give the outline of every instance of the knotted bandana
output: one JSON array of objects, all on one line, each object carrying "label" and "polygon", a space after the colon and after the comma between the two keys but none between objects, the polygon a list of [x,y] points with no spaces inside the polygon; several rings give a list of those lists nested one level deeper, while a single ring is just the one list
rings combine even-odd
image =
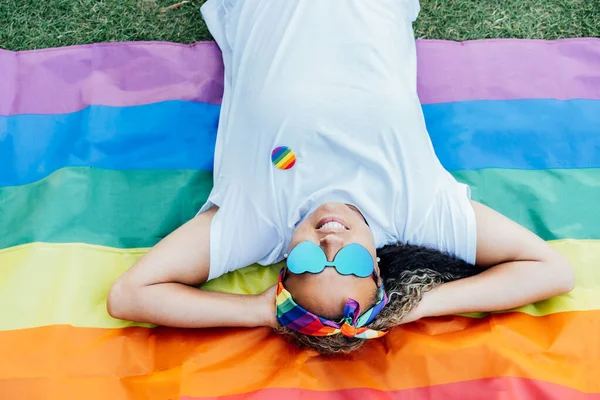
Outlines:
[{"label": "knotted bandana", "polygon": [[389,301],[382,284],[378,290],[378,299],[376,304],[371,308],[361,315],[359,303],[356,300],[349,298],[344,308],[344,316],[341,322],[335,322],[318,316],[306,310],[295,302],[292,297],[290,292],[286,290],[283,284],[284,268],[280,273],[277,289],[276,308],[278,321],[283,325],[290,329],[309,336],[329,336],[342,333],[345,337],[354,337],[362,339],[371,339],[381,337],[387,334],[387,332],[374,330],[364,327],[374,320],[374,319]]}]

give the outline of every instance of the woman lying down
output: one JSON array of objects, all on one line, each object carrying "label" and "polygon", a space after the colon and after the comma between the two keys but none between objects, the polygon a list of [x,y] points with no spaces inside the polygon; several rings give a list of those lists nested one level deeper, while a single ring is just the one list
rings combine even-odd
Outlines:
[{"label": "woman lying down", "polygon": [[[574,286],[574,274],[569,262],[536,235],[491,209],[470,199],[469,187],[456,181],[443,167],[436,156],[426,128],[416,86],[416,54],[412,23],[420,10],[418,0],[208,0],[201,9],[208,26],[222,51],[225,68],[225,87],[215,152],[214,188],[198,215],[165,238],[115,283],[108,298],[108,311],[117,318],[182,328],[268,326],[323,354],[350,352],[387,333],[392,327],[426,317],[469,312],[489,312],[517,307],[568,292]],[[271,265],[286,260],[277,285],[256,296],[207,292],[192,287],[251,264]]]}]

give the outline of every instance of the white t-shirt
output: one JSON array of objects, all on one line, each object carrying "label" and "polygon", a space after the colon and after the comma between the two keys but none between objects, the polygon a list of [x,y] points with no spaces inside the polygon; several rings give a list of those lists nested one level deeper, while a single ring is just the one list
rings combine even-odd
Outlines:
[{"label": "white t-shirt", "polygon": [[[371,228],[377,248],[400,242],[427,246],[451,253],[471,263],[475,261],[476,229],[469,188],[457,182],[439,163],[427,132],[416,86],[416,53],[412,23],[420,10],[418,0],[210,0],[201,7],[208,27],[222,50],[225,68],[225,87],[216,145],[214,168],[214,188],[200,213],[217,204],[220,208],[213,220],[210,233],[210,279],[254,263],[268,265],[281,261],[288,248],[295,227],[322,203],[336,201],[354,205],[361,211]],[[271,161],[271,152],[278,146],[287,146],[295,153],[296,163],[290,170],[278,169]]]}]

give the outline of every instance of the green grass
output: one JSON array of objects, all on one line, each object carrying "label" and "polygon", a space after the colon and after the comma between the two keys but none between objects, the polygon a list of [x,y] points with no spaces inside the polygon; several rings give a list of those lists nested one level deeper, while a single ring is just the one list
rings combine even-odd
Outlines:
[{"label": "green grass", "polygon": [[521,38],[554,39],[572,37],[600,37],[600,0],[434,0],[422,0],[422,9],[416,29],[417,37],[456,40],[469,40],[489,38]]},{"label": "green grass", "polygon": [[[117,41],[162,40],[185,43],[211,39],[200,15],[199,8],[204,0],[191,0],[179,8],[162,12],[163,8],[180,0],[0,0],[0,48],[15,50],[35,49],[96,42]],[[416,28],[417,37],[458,40],[466,40],[498,37],[505,38],[530,38],[553,39],[571,37],[600,36],[600,0],[421,0],[422,11]]]}]

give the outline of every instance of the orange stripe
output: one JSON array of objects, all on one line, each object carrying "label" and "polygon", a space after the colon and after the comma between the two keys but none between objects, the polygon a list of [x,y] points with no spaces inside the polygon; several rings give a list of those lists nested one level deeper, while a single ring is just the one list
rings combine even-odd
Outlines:
[{"label": "orange stripe", "polygon": [[282,167],[285,169],[289,168],[291,165],[295,163],[296,159],[295,154],[294,156],[290,158],[288,162],[286,162],[286,164]]},{"label": "orange stripe", "polygon": [[382,339],[372,341],[364,351],[345,357],[327,359],[288,344],[267,329],[241,330],[188,330],[135,328],[115,329],[76,328],[69,326],[55,326],[0,332],[0,392],[3,398],[40,398],[45,397],[67,399],[173,398],[182,395],[198,397],[222,396],[253,392],[266,388],[293,388],[322,391],[349,389],[360,387],[389,391],[504,376],[543,380],[589,393],[600,392],[600,340],[600,310],[554,314],[543,317],[534,317],[520,313],[496,315],[483,319],[456,317],[440,318],[397,328]]},{"label": "orange stripe", "polygon": [[295,162],[295,157],[294,153],[289,153],[287,156],[278,163],[278,167],[282,169],[284,169],[288,167],[294,160]]}]

